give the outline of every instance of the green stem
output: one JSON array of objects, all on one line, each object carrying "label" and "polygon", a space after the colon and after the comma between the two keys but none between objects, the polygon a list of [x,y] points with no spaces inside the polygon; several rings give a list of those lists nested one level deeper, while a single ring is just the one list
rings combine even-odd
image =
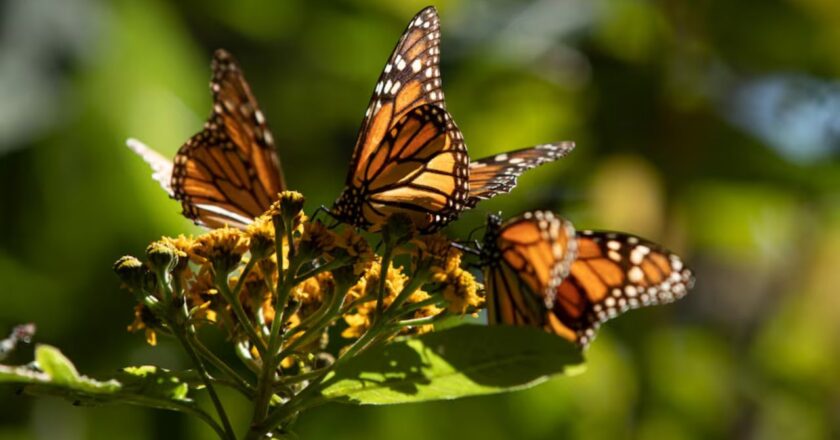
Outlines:
[{"label": "green stem", "polygon": [[399,316],[408,314],[429,306],[438,305],[446,301],[444,298],[437,294],[434,294],[429,298],[425,300],[413,303],[407,305],[396,313],[395,316]]},{"label": "green stem", "polygon": [[388,271],[390,267],[392,256],[393,247],[390,243],[386,241],[381,262],[377,295],[376,313],[374,317],[374,323],[378,322],[381,320],[384,310],[384,300],[386,283]]},{"label": "green stem", "polygon": [[242,362],[247,367],[255,374],[259,374],[260,367],[257,363],[253,358],[248,348],[247,343],[240,341],[235,343],[235,352]]},{"label": "green stem", "polygon": [[287,259],[289,263],[289,267],[285,270],[282,278],[283,286],[282,290],[278,287],[278,306],[275,310],[275,319],[279,312],[279,325],[276,329],[272,324],[272,335],[274,342],[268,345],[273,348],[272,353],[276,354],[282,345],[285,336],[281,334],[286,323],[294,313],[289,313],[287,306],[291,290],[298,282],[295,278],[295,274],[300,267],[301,262],[296,261],[295,249],[293,239],[293,230],[290,228],[286,228],[286,238],[288,245],[288,254]]},{"label": "green stem", "polygon": [[325,367],[325,368],[307,372],[299,374],[294,376],[284,377],[280,378],[280,379],[276,385],[286,386],[298,383],[315,378],[323,376],[330,367]]},{"label": "green stem", "polygon": [[262,356],[264,356],[266,349],[263,339],[257,333],[251,320],[249,319],[237,297],[234,297],[228,286],[227,279],[227,275],[224,276],[217,274],[216,284],[220,292],[225,299],[231,306],[237,319],[255,345]]},{"label": "green stem", "polygon": [[238,298],[240,292],[246,281],[246,279],[256,263],[256,262],[252,257],[246,264],[241,273],[232,293],[235,298]]},{"label": "green stem", "polygon": [[143,395],[132,395],[124,397],[124,401],[140,406],[183,412],[197,417],[203,421],[215,431],[219,438],[224,439],[228,438],[227,434],[217,422],[208,414],[199,408],[186,404],[166,399],[158,399]]},{"label": "green stem", "polygon": [[428,267],[419,267],[416,271],[408,283],[397,296],[388,308],[388,318],[392,318],[399,313],[399,309],[402,304],[409,299],[412,294],[419,289],[422,285],[426,283],[430,275],[430,271]]},{"label": "green stem", "polygon": [[236,439],[235,433],[232,427],[222,404],[216,392],[212,382],[201,359],[187,338],[184,334],[183,329],[176,329],[174,333],[185,350],[193,361],[206,388],[224,428],[226,434],[224,438],[232,440]]},{"label": "green stem", "polygon": [[410,327],[426,325],[435,323],[449,317],[450,316],[446,310],[436,315],[419,318],[410,319],[399,321],[395,325],[401,328],[404,327]]},{"label": "green stem", "polygon": [[189,332],[187,336],[192,344],[204,358],[209,362],[217,369],[226,375],[231,380],[234,387],[248,399],[254,399],[254,387],[249,383],[231,367],[226,363],[220,359],[199,340],[193,332]]},{"label": "green stem", "polygon": [[296,276],[294,280],[294,284],[296,285],[321,273],[334,270],[343,266],[347,265],[347,261],[339,259],[340,260],[334,260],[302,273],[302,274]]},{"label": "green stem", "polygon": [[305,333],[286,347],[277,358],[281,359],[285,358],[284,353],[292,353],[297,349],[307,343],[311,342],[314,338],[319,336],[321,331],[334,319],[338,318],[337,311],[341,308],[346,296],[346,289],[343,289],[339,292],[334,290],[329,302],[312,316],[314,319],[303,322],[296,328],[301,328]]},{"label": "green stem", "polygon": [[[278,276],[274,309],[275,313],[270,330],[268,346],[266,352],[262,354],[262,364],[260,374],[258,378],[256,397],[254,403],[254,411],[251,423],[252,427],[263,421],[268,414],[273,390],[273,384],[278,360],[276,356],[282,341],[280,334],[286,319],[286,304],[289,298],[292,288],[294,260],[294,252],[293,231],[288,227],[283,227],[287,242],[288,250],[287,259],[289,263],[289,268],[285,268],[283,262],[283,243],[282,235],[275,229],[275,250],[277,258]],[[248,438],[252,437],[253,433],[249,429]]]}]

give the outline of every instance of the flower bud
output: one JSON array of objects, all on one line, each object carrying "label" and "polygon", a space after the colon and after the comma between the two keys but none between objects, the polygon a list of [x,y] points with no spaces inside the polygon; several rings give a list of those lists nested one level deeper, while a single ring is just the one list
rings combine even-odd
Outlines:
[{"label": "flower bud", "polygon": [[323,255],[331,252],[335,246],[336,242],[336,235],[322,224],[320,221],[315,221],[304,224],[303,232],[298,245],[298,256],[306,260],[311,260]]},{"label": "flower bud", "polygon": [[285,191],[278,194],[278,201],[274,202],[268,211],[272,218],[276,233],[276,235],[284,235],[287,230],[291,230],[297,227],[301,220],[302,216],[302,210],[305,199],[299,192],[293,191]]},{"label": "flower bud", "polygon": [[178,263],[178,259],[177,250],[169,244],[162,241],[156,241],[149,245],[146,250],[147,257],[151,267],[156,271],[171,272]]},{"label": "flower bud", "polygon": [[123,256],[114,263],[114,270],[123,283],[131,289],[146,292],[152,292],[155,287],[155,277],[140,260],[132,256]]},{"label": "flower bud", "polygon": [[189,252],[192,246],[193,242],[192,238],[187,237],[183,235],[179,235],[177,238],[168,237],[164,237],[160,240],[174,249],[178,260],[172,270],[172,274],[176,276],[183,274],[188,267],[190,260]]},{"label": "flower bud", "polygon": [[264,215],[259,217],[246,229],[246,233],[249,237],[249,250],[252,258],[256,261],[262,260],[270,256],[275,250],[275,232],[272,226],[272,221],[270,217]]},{"label": "flower bud", "polygon": [[247,240],[243,236],[242,232],[233,228],[225,227],[213,230],[208,233],[197,238],[192,248],[194,254],[211,262],[214,269],[218,275],[226,275],[232,271],[241,260],[243,254],[248,247]]}]

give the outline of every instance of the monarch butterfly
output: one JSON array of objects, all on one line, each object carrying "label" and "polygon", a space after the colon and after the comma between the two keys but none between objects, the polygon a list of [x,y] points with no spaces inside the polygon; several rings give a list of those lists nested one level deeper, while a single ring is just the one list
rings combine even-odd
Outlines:
[{"label": "monarch butterfly", "polygon": [[486,158],[471,162],[461,132],[445,109],[444,95],[441,86],[439,63],[440,26],[436,8],[428,7],[419,12],[410,22],[392,53],[380,76],[364,117],[351,160],[345,187],[333,206],[332,214],[340,220],[371,231],[377,230],[390,215],[399,212],[409,216],[421,232],[428,233],[438,230],[457,217],[461,211],[497,194],[509,192],[515,185],[517,177],[527,170],[566,155],[575,145],[571,142],[547,144]]},{"label": "monarch butterfly", "polygon": [[213,98],[213,110],[202,130],[190,138],[178,151],[173,162],[136,140],[129,139],[128,146],[142,157],[154,169],[153,177],[171,197],[181,202],[184,215],[198,224],[210,228],[228,225],[242,228],[269,208],[277,193],[283,191],[286,187],[272,135],[238,64],[228,52],[222,49],[215,51],[211,65],[213,73],[210,85]]},{"label": "monarch butterfly", "polygon": [[575,232],[571,223],[548,212],[537,211],[525,213],[504,223],[495,215],[489,217],[481,253],[483,261],[489,324],[526,325],[540,327],[584,347],[594,339],[597,330],[602,323],[630,309],[671,302],[684,296],[693,285],[693,275],[678,256],[649,241],[624,233],[587,231]]}]

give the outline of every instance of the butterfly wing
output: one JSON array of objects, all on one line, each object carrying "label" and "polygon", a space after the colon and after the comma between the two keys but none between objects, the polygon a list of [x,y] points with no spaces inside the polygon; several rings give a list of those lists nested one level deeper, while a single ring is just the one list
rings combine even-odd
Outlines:
[{"label": "butterfly wing", "polygon": [[409,215],[422,232],[433,232],[455,218],[465,205],[468,189],[467,175],[469,161],[461,133],[445,109],[439,69],[439,20],[434,7],[427,7],[412,19],[391,55],[378,81],[364,118],[348,172],[345,189],[335,204],[334,212],[339,219],[363,228],[377,230],[388,216],[398,212]]},{"label": "butterfly wing", "polygon": [[266,124],[265,119],[239,67],[233,57],[224,50],[217,50],[212,61],[213,75],[210,85],[213,97],[213,112],[201,131],[188,140],[178,151],[172,172],[171,187],[175,198],[181,201],[184,215],[201,225],[212,228],[227,225],[242,227],[269,208],[278,193],[286,188],[272,136]]},{"label": "butterfly wing", "polygon": [[418,13],[410,22],[392,53],[377,82],[363,120],[352,158],[346,182],[348,186],[360,187],[363,183],[362,170],[392,127],[411,110],[422,105],[433,104],[441,108],[445,108],[439,69],[439,48],[440,36],[438,16],[435,7],[427,7]]},{"label": "butterfly wing", "polygon": [[577,258],[571,266],[571,272],[555,290],[548,320],[550,330],[565,336],[571,333],[574,337],[568,338],[585,347],[593,339],[600,324],[628,310],[650,305],[668,303],[683,297],[693,285],[693,275],[678,256],[656,244],[630,234],[606,232],[583,231],[577,234],[578,250]]},{"label": "butterfly wing", "polygon": [[556,216],[550,212],[536,211],[526,213],[501,225],[493,218],[489,221],[484,250],[488,259],[485,265],[485,286],[488,296],[488,319],[491,324],[525,325],[542,327],[546,325],[546,310],[553,306],[553,293],[567,275],[576,254],[575,232],[571,223]]},{"label": "butterfly wing", "polygon": [[516,186],[518,177],[526,171],[548,162],[553,161],[568,154],[576,145],[572,142],[559,142],[561,143],[545,144],[488,157],[471,162],[469,180],[470,194],[466,202],[467,207],[474,207],[479,201],[488,199],[500,194],[509,192]]},{"label": "butterfly wing", "polygon": [[375,232],[392,214],[401,213],[408,215],[421,232],[427,233],[435,231],[456,217],[464,205],[467,194],[467,179],[468,157],[460,134],[448,114],[436,105],[427,104],[416,108],[402,117],[385,136],[359,171],[363,190],[347,188],[336,203],[335,213],[340,219]]},{"label": "butterfly wing", "polygon": [[153,170],[152,178],[157,181],[170,197],[174,197],[174,193],[171,184],[171,180],[173,168],[172,161],[166,158],[156,151],[146,145],[137,139],[130,138],[126,141],[126,145],[143,159]]}]

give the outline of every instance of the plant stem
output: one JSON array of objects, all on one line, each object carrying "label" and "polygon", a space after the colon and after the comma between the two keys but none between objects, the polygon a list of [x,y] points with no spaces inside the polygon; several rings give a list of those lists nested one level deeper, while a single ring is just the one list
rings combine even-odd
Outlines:
[{"label": "plant stem", "polygon": [[419,318],[403,320],[396,323],[397,327],[410,327],[426,325],[435,323],[449,317],[448,311],[444,310],[444,311],[436,315]]},{"label": "plant stem", "polygon": [[383,257],[382,255],[377,295],[376,313],[374,317],[374,324],[381,320],[384,310],[384,299],[387,276],[392,257],[393,246],[390,242],[386,241],[384,246]]},{"label": "plant stem", "polygon": [[226,363],[220,359],[199,340],[193,332],[189,332],[187,336],[192,344],[204,358],[216,368],[222,372],[230,378],[238,391],[243,394],[247,399],[254,399],[254,387],[249,383],[232,368]]},{"label": "plant stem", "polygon": [[249,430],[247,438],[260,438],[254,436],[253,427],[263,421],[268,414],[274,386],[274,380],[277,365],[279,361],[276,356],[282,343],[280,335],[286,319],[286,304],[289,298],[293,284],[294,272],[293,268],[297,266],[294,261],[294,252],[293,231],[289,224],[283,228],[288,248],[287,260],[289,264],[288,268],[284,267],[283,258],[283,238],[275,228],[275,252],[277,257],[278,273],[278,279],[275,292],[274,317],[270,330],[269,340],[267,349],[262,355],[262,363],[257,385],[256,396],[254,402],[254,411],[251,423],[253,430]]},{"label": "plant stem", "polygon": [[438,294],[433,294],[430,298],[414,303],[408,304],[402,309],[398,311],[395,315],[396,316],[404,315],[410,313],[428,306],[437,305],[441,303],[445,302],[445,299]]},{"label": "plant stem", "polygon": [[240,292],[245,283],[247,277],[253,268],[256,262],[252,257],[246,264],[241,273],[232,293],[235,298],[238,298]]},{"label": "plant stem", "polygon": [[143,395],[131,395],[125,397],[125,401],[139,406],[156,408],[168,410],[179,411],[196,416],[203,421],[215,431],[219,438],[224,439],[228,438],[226,433],[218,423],[208,414],[199,408],[183,403],[166,399],[158,399]]},{"label": "plant stem", "polygon": [[289,344],[280,354],[278,358],[282,360],[285,356],[284,353],[292,353],[298,348],[309,342],[320,334],[321,330],[327,326],[332,320],[337,318],[337,312],[341,307],[346,296],[346,290],[342,289],[341,293],[334,290],[328,303],[324,304],[323,309],[318,311],[312,315],[312,319],[302,323],[296,328],[303,328],[304,334]]},{"label": "plant stem", "polygon": [[343,266],[347,264],[346,261],[338,260],[334,260],[307,271],[295,277],[294,284],[299,284],[304,281],[317,275],[324,272],[333,270]]},{"label": "plant stem", "polygon": [[201,359],[185,335],[182,329],[175,329],[174,333],[183,347],[190,357],[195,365],[212,401],[224,428],[226,434],[225,438],[232,440],[236,439],[235,433],[232,427],[222,404],[216,392],[212,382]]},{"label": "plant stem", "polygon": [[392,318],[398,314],[400,306],[417,290],[428,280],[430,273],[428,267],[422,267],[417,269],[407,284],[397,296],[388,308],[388,318]]},{"label": "plant stem", "polygon": [[217,274],[216,284],[221,294],[230,305],[240,323],[240,326],[244,328],[249,337],[254,343],[261,355],[265,356],[266,348],[263,339],[257,333],[250,319],[249,319],[237,297],[234,297],[227,283],[227,275],[221,276]]}]

